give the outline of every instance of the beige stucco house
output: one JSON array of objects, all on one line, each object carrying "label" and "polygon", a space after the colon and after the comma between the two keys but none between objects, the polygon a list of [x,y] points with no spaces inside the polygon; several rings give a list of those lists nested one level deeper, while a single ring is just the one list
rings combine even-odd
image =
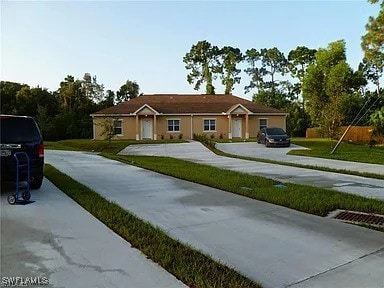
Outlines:
[{"label": "beige stucco house", "polygon": [[104,109],[93,114],[93,131],[94,139],[103,139],[104,122],[113,120],[115,139],[151,139],[155,140],[175,138],[192,139],[194,134],[204,134],[208,137],[222,138],[226,139],[239,138],[246,139],[256,137],[260,128],[267,126],[286,128],[286,114],[276,109],[252,102],[236,96],[219,94],[210,95],[153,94],[155,95],[142,95],[124,103]]}]

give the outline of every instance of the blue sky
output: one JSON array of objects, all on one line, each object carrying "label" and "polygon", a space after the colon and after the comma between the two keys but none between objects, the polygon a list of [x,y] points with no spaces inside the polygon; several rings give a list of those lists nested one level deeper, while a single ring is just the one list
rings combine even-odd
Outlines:
[{"label": "blue sky", "polygon": [[[81,79],[86,72],[97,76],[98,82],[104,84],[106,89],[117,90],[128,79],[137,81],[143,93],[198,93],[186,81],[187,72],[182,61],[183,57],[198,40],[206,40],[219,47],[228,45],[239,48],[244,52],[250,48],[262,49],[276,47],[287,55],[290,50],[302,45],[312,48],[326,48],[329,43],[341,39],[346,40],[348,64],[355,70],[363,56],[360,46],[361,39],[369,16],[376,16],[379,8],[364,1],[188,1],[143,1],[139,2],[127,1],[1,1],[1,80],[20,82],[35,86],[45,87],[52,91],[57,89],[61,81],[69,74]],[[242,73],[242,80],[233,93],[250,100],[252,93],[244,94],[244,86],[248,84],[248,78]],[[224,87],[217,82],[216,93],[223,92]]]}]

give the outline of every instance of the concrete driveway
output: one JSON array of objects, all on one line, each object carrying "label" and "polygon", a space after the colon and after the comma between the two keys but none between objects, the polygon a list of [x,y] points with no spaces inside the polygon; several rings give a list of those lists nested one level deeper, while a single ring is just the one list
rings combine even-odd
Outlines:
[{"label": "concrete driveway", "polygon": [[[1,195],[1,268],[2,286],[10,281],[8,277],[22,277],[26,282],[28,277],[40,277],[41,281],[48,281],[50,286],[40,285],[32,287],[129,287],[133,288],[174,287],[187,287],[156,264],[147,259],[140,251],[132,248],[130,244],[111,231],[76,203],[45,179],[42,188],[31,193],[33,202],[27,205],[8,205],[6,197],[11,191],[4,191]],[[24,285],[13,285],[18,287]]]},{"label": "concrete driveway", "polygon": [[70,176],[95,190],[100,194],[162,229],[171,236],[191,245],[219,260],[223,261],[249,277],[261,282],[266,287],[384,287],[382,268],[384,264],[384,238],[383,233],[299,212],[282,207],[236,195],[197,184],[184,181],[113,161],[91,153],[63,151],[46,151],[46,161]]},{"label": "concrete driveway", "polygon": [[[282,182],[288,182],[316,186],[359,195],[366,197],[371,197],[384,200],[384,180],[375,179],[322,171],[271,164],[219,156],[215,154],[198,142],[193,141],[188,143],[172,144],[163,144],[131,145],[122,150],[119,154],[126,155],[142,155],[167,156],[214,166],[220,168],[232,170],[267,177]],[[254,143],[245,143],[244,147],[235,143],[230,143],[236,146],[242,151],[248,152],[252,149],[263,151],[268,150],[275,157],[282,155],[290,148],[266,148],[261,145]],[[383,173],[383,165],[377,165],[371,169],[376,169],[377,174]],[[311,165],[315,166],[319,159],[317,158],[311,158]],[[251,146],[258,146],[258,148],[248,148]],[[350,166],[346,166],[345,169]]]},{"label": "concrete driveway", "polygon": [[283,162],[314,166],[331,168],[336,169],[372,173],[384,175],[384,165],[363,163],[319,158],[301,156],[291,155],[287,155],[288,152],[292,150],[302,150],[308,148],[292,144],[291,147],[275,148],[266,148],[265,145],[249,142],[243,143],[217,143],[217,149],[221,150],[228,153],[241,156],[274,160]]}]

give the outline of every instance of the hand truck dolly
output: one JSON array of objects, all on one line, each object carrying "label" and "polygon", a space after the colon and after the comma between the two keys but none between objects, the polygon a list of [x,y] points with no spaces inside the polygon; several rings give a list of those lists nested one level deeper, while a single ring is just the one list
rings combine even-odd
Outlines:
[{"label": "hand truck dolly", "polygon": [[[7,197],[8,203],[12,205],[19,201],[20,197],[20,193],[23,200],[27,202],[29,201],[31,196],[30,191],[30,159],[27,153],[23,152],[17,152],[12,156],[14,156],[16,163],[16,190],[14,194],[10,195]],[[21,184],[23,179],[20,179],[20,174],[22,168],[26,168],[27,172],[27,178],[24,185]]]}]

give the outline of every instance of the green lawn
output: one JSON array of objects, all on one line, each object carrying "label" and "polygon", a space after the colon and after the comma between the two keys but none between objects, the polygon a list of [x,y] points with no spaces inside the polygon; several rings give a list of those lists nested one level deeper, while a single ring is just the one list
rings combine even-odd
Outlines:
[{"label": "green lawn", "polygon": [[330,154],[332,148],[336,145],[337,141],[332,141],[328,139],[315,139],[297,138],[293,138],[292,143],[311,149],[312,150],[293,150],[288,153],[290,155],[297,155],[315,157],[348,161],[368,163],[375,164],[380,164],[384,165],[384,146],[369,147],[367,144],[353,144],[345,142],[342,142],[334,154]]}]

